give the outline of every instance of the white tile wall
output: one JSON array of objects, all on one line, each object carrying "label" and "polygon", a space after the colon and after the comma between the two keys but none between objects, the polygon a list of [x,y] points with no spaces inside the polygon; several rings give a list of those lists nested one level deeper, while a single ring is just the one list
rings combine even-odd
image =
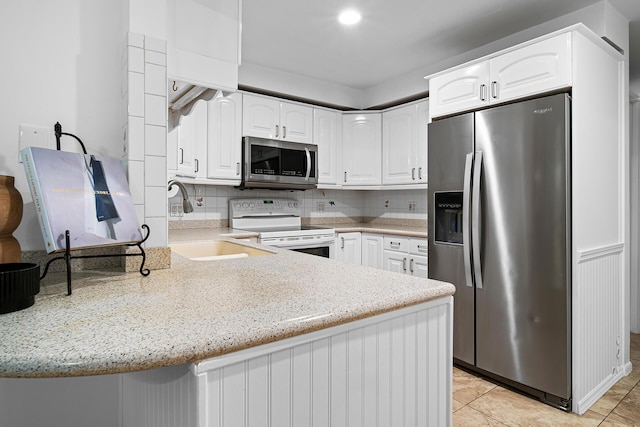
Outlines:
[{"label": "white tile wall", "polygon": [[166,96],[167,79],[166,78],[166,68],[167,67],[146,62],[144,75],[145,77],[145,93],[156,95],[162,97]]},{"label": "white tile wall", "polygon": [[128,76],[128,91],[129,95],[128,100],[128,111],[130,116],[144,117],[144,74],[136,72],[129,71]]},{"label": "white tile wall", "polygon": [[131,116],[128,123],[128,159],[142,161],[144,160],[144,149],[145,151],[144,142],[145,142],[144,117],[139,117]]},{"label": "white tile wall", "polygon": [[144,152],[148,155],[166,157],[167,153],[166,132],[166,126],[149,125],[145,125],[144,142]]},{"label": "white tile wall", "polygon": [[128,46],[128,70],[139,73],[144,73],[144,63],[145,57],[143,48]]},{"label": "white tile wall", "polygon": [[[393,219],[419,219],[426,220],[427,212],[427,192],[423,190],[365,191],[329,190],[285,191],[263,190],[247,190],[241,191],[232,187],[196,185],[187,184],[186,187],[194,208],[194,213],[186,214],[182,217],[169,217],[169,220],[179,220],[184,221],[202,219],[215,220],[228,219],[228,202],[229,198],[252,197],[287,197],[296,199],[302,203],[304,217],[320,218],[325,217],[359,217],[366,216]],[[177,195],[170,199],[168,203],[176,203],[181,204],[181,196]],[[415,205],[414,210],[410,210],[409,202]],[[201,196],[203,201],[198,202]],[[203,206],[197,206],[199,202]]]},{"label": "white tile wall", "polygon": [[145,124],[148,124],[162,126],[166,126],[167,119],[166,96],[159,96],[151,94],[145,94],[144,101],[144,110]]},{"label": "white tile wall", "polygon": [[145,243],[146,247],[166,247],[168,242],[167,223],[167,203],[166,122],[167,118],[166,99],[167,78],[166,73],[166,42],[130,32],[128,36],[126,54],[127,86],[122,95],[127,103],[127,112],[126,123],[122,128],[127,129],[126,154],[127,167],[134,205],[139,221],[148,225],[150,229],[150,237]]}]

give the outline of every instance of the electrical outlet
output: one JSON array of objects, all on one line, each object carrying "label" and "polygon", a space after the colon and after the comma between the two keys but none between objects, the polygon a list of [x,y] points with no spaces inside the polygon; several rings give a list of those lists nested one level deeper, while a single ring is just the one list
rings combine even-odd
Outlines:
[{"label": "electrical outlet", "polygon": [[316,205],[316,211],[319,212],[324,212],[325,208],[325,206],[324,202],[317,202]]},{"label": "electrical outlet", "polygon": [[183,208],[182,204],[176,203],[171,203],[170,206],[170,216],[173,217],[181,217],[184,215]]},{"label": "electrical outlet", "polygon": [[416,208],[416,204],[415,201],[409,201],[408,203],[408,207],[410,212],[415,212]]}]

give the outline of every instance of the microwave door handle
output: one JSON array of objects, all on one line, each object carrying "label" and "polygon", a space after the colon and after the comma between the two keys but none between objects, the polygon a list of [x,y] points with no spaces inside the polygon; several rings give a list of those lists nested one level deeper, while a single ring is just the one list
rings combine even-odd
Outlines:
[{"label": "microwave door handle", "polygon": [[311,169],[311,157],[309,149],[306,147],[305,146],[305,151],[307,162],[307,169],[306,173],[305,180],[309,180]]},{"label": "microwave door handle", "polygon": [[471,221],[470,215],[471,201],[471,185],[473,161],[473,152],[466,155],[463,187],[463,225],[463,250],[464,268],[467,287],[473,287],[473,283],[471,259],[471,250],[472,240],[470,223]]}]

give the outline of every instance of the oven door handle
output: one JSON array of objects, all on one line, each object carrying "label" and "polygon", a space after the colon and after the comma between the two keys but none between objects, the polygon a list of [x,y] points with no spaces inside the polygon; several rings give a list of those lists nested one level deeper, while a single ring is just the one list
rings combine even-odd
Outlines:
[{"label": "oven door handle", "polygon": [[308,181],[310,176],[311,168],[311,157],[309,149],[306,147],[304,147],[307,161],[307,167],[305,179],[306,180]]},{"label": "oven door handle", "polygon": [[324,247],[332,245],[336,242],[334,237],[326,237],[328,238],[312,239],[299,239],[283,240],[275,238],[273,239],[266,238],[260,239],[259,243],[265,246],[269,246],[281,248],[285,249],[296,248],[294,249]]}]

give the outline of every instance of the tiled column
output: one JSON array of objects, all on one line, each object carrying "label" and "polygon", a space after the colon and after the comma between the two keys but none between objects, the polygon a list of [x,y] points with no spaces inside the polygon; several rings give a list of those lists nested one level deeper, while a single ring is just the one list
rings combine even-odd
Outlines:
[{"label": "tiled column", "polygon": [[[140,224],[148,224],[151,233],[145,244],[153,268],[167,268],[162,259],[167,258],[168,235],[167,230],[167,180],[166,139],[167,103],[166,99],[167,83],[166,71],[167,57],[166,42],[139,34],[128,33],[126,66],[127,82],[124,100],[127,107],[125,131],[125,156],[134,205]],[[165,256],[153,257],[154,253],[163,253]]]}]

